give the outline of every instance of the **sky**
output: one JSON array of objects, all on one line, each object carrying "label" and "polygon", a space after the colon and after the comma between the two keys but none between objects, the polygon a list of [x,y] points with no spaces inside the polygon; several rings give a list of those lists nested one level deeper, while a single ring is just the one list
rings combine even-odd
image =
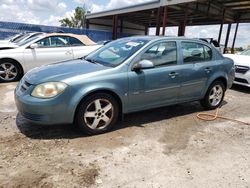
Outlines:
[{"label": "sky", "polygon": [[[26,23],[47,25],[56,26],[60,26],[59,20],[65,17],[70,17],[73,13],[74,9],[78,6],[83,6],[85,3],[85,7],[93,12],[97,12],[109,9],[112,9],[143,2],[151,0],[0,0],[0,21],[6,21]],[[201,37],[207,38],[206,37],[218,39],[219,27],[217,24],[212,26],[202,26],[188,27],[186,30],[186,37],[194,37],[196,38]],[[249,35],[250,31],[250,24],[240,24],[238,32],[238,36],[236,42],[236,47],[242,47],[246,48],[250,43],[250,39]],[[177,28],[167,28],[166,35],[173,36],[177,36]],[[229,45],[231,45],[235,27],[233,24],[230,37]],[[222,40],[222,44],[224,41],[227,28],[227,25],[225,25],[223,31]],[[150,28],[150,34],[154,34],[155,30]]]}]

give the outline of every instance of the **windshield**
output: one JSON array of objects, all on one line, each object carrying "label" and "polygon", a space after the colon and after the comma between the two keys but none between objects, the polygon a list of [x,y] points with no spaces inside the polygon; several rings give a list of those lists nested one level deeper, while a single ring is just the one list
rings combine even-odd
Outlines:
[{"label": "windshield", "polygon": [[41,37],[39,36],[36,36],[32,37],[26,40],[22,41],[16,44],[19,46],[22,46],[27,44],[33,41],[34,40],[38,39],[39,38]]},{"label": "windshield", "polygon": [[141,39],[137,39],[125,38],[127,39],[122,39],[109,43],[96,52],[92,53],[86,57],[85,56],[85,60],[95,63],[98,63],[104,65],[104,66],[115,67],[121,64],[122,63],[137,51],[143,47],[148,41],[149,40]]},{"label": "windshield", "polygon": [[241,55],[245,55],[250,56],[250,49],[246,50],[241,53]]},{"label": "windshield", "polygon": [[23,34],[19,34],[21,35],[17,35],[11,38],[10,37],[10,42],[13,42],[18,39],[22,37],[23,36],[25,35]]},{"label": "windshield", "polygon": [[12,42],[17,43],[18,43],[30,35],[31,34],[26,34],[22,36],[13,40],[12,41]]},{"label": "windshield", "polygon": [[13,35],[9,36],[3,39],[6,40],[10,40],[18,37],[20,35]]}]

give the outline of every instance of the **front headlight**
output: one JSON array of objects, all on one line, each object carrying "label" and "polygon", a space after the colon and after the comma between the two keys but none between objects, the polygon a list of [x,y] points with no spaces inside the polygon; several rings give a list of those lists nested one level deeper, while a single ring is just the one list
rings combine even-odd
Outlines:
[{"label": "front headlight", "polygon": [[45,99],[54,97],[61,93],[67,88],[67,84],[66,84],[62,82],[48,82],[36,86],[33,90],[31,94],[31,96],[38,98],[42,98]]}]

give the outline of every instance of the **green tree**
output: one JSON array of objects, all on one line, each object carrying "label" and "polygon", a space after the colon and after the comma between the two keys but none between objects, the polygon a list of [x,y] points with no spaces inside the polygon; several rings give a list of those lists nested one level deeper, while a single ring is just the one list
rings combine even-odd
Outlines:
[{"label": "green tree", "polygon": [[84,18],[85,12],[84,8],[80,7],[77,7],[74,12],[73,16],[70,17],[72,18],[65,18],[59,21],[61,24],[61,26],[65,27],[78,28],[82,28],[84,24]]}]

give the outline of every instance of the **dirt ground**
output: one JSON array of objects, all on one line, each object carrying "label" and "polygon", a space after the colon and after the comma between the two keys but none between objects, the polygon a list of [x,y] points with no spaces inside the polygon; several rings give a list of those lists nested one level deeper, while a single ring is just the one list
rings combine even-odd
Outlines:
[{"label": "dirt ground", "polygon": [[[114,131],[106,134],[91,137],[81,134],[70,125],[50,126],[42,126],[30,124],[17,113],[14,102],[13,95],[15,84],[0,84],[0,187],[42,187],[46,188],[55,187],[86,187],[129,188],[190,187],[194,188],[207,187],[215,187],[226,188],[230,187],[245,188],[250,187],[250,126],[224,120],[218,120],[211,122],[206,122],[199,120],[194,116],[202,110],[198,102],[179,105],[126,115],[124,121],[119,123]],[[242,87],[234,87],[226,93],[224,105],[220,110],[220,115],[250,122],[250,90]]]}]

